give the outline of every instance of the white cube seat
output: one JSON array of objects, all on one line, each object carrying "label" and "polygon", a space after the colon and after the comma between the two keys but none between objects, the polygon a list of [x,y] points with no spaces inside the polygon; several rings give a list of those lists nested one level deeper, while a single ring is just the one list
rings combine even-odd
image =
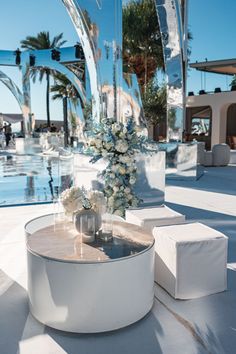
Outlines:
[{"label": "white cube seat", "polygon": [[226,144],[217,144],[212,147],[213,164],[215,166],[226,166],[229,164],[230,158],[230,147]]},{"label": "white cube seat", "polygon": [[185,215],[179,213],[164,205],[161,206],[146,208],[130,209],[126,210],[126,220],[128,223],[132,223],[142,227],[147,230],[152,231],[154,227],[158,226],[162,226],[178,224],[185,222]]},{"label": "white cube seat", "polygon": [[227,286],[227,250],[228,238],[221,233],[200,223],[187,224],[154,228],[153,233],[155,240],[155,281],[167,291],[172,296],[177,299],[190,299],[208,295],[226,290]]}]

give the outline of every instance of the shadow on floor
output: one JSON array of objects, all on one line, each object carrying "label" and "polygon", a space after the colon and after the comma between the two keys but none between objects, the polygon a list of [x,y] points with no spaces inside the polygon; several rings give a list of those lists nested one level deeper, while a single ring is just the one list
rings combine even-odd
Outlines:
[{"label": "shadow on floor", "polygon": [[214,192],[224,194],[232,195],[236,195],[236,185],[235,181],[236,171],[236,167],[234,164],[233,166],[221,167],[211,167],[205,168],[204,175],[200,179],[196,181],[188,180],[167,180],[166,184],[170,186],[175,186],[183,188],[189,188],[197,190],[201,190],[209,192]]},{"label": "shadow on floor", "polygon": [[141,320],[135,324],[131,325],[128,327],[115,331],[97,334],[76,334],[61,332],[50,328],[46,328],[46,332],[69,354],[85,353],[92,354],[111,354],[142,354],[146,353],[151,354],[163,354],[162,350],[158,341],[156,333],[158,333],[160,337],[163,333],[162,327],[156,318],[151,312]]},{"label": "shadow on floor", "polygon": [[28,303],[26,290],[17,283],[12,280],[7,274],[0,270],[0,354],[13,354],[17,353],[18,349],[18,344],[21,339],[24,328],[28,315]]}]

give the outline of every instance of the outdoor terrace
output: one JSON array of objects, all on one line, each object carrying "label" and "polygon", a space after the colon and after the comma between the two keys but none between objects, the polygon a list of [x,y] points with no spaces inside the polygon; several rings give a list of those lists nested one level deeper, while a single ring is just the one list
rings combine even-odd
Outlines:
[{"label": "outdoor terrace", "polygon": [[64,353],[73,354],[103,354],[107,353],[120,354],[184,354],[234,354],[236,345],[236,319],[235,315],[236,281],[236,188],[235,180],[236,165],[220,168],[207,168],[203,177],[197,181],[172,181],[166,187],[166,204],[186,215],[188,221],[199,221],[224,233],[229,237],[228,272],[228,291],[194,300],[182,301],[174,300],[161,288],[155,284],[155,301],[152,311],[143,319],[137,323],[121,330],[100,334],[94,334],[84,335],[61,332],[42,325],[33,318],[29,312],[27,294],[26,253],[24,235],[24,224],[31,218],[54,211],[52,205],[13,207],[0,208],[0,346],[0,354],[7,354],[60,354]]}]

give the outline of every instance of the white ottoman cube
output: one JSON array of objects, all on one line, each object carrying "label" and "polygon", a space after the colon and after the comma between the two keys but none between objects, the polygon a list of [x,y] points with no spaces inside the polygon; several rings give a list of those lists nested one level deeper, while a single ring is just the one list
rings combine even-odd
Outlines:
[{"label": "white ottoman cube", "polygon": [[185,216],[171,209],[164,205],[163,206],[148,208],[144,208],[132,209],[126,210],[126,220],[128,223],[132,223],[142,227],[147,230],[152,231],[154,227],[158,226],[162,226],[178,224],[185,222]]},{"label": "white ottoman cube", "polygon": [[153,232],[155,239],[155,280],[160,285],[171,295],[175,298],[180,299],[190,299],[208,295],[226,290],[227,286],[227,248],[228,238],[221,233],[200,223],[189,224],[170,226],[166,227],[154,228]]},{"label": "white ottoman cube", "polygon": [[212,147],[213,164],[215,166],[226,166],[229,164],[230,158],[230,149],[229,145],[225,144],[217,144]]}]

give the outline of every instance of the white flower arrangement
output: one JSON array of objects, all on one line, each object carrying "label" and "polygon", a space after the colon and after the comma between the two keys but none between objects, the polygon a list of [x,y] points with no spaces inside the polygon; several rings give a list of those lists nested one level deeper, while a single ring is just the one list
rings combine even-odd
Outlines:
[{"label": "white flower arrangement", "polygon": [[156,147],[152,150],[147,145],[147,139],[143,136],[139,136],[132,119],[129,120],[126,124],[114,122],[112,119],[105,119],[94,131],[93,136],[88,143],[90,152],[93,154],[92,162],[95,162],[101,158],[105,158],[108,162],[106,169],[101,174],[104,181],[104,194],[107,200],[107,205],[110,212],[120,216],[125,216],[125,210],[131,206],[136,207],[140,204],[140,199],[135,195],[134,188],[137,178],[137,174],[136,161],[135,157],[137,152],[152,152],[157,150]]},{"label": "white flower arrangement", "polygon": [[92,209],[98,213],[101,214],[105,212],[105,207],[106,203],[105,198],[103,192],[93,190],[89,191],[86,192],[85,189],[77,187],[72,187],[65,190],[61,193],[60,198],[62,204],[64,208],[66,213],[71,214],[76,211],[83,209]]},{"label": "white flower arrangement", "polygon": [[66,213],[70,214],[74,212],[74,211],[82,208],[83,206],[84,199],[84,195],[83,191],[79,188],[75,187],[71,187],[63,191],[60,196],[60,200],[66,212]]}]

